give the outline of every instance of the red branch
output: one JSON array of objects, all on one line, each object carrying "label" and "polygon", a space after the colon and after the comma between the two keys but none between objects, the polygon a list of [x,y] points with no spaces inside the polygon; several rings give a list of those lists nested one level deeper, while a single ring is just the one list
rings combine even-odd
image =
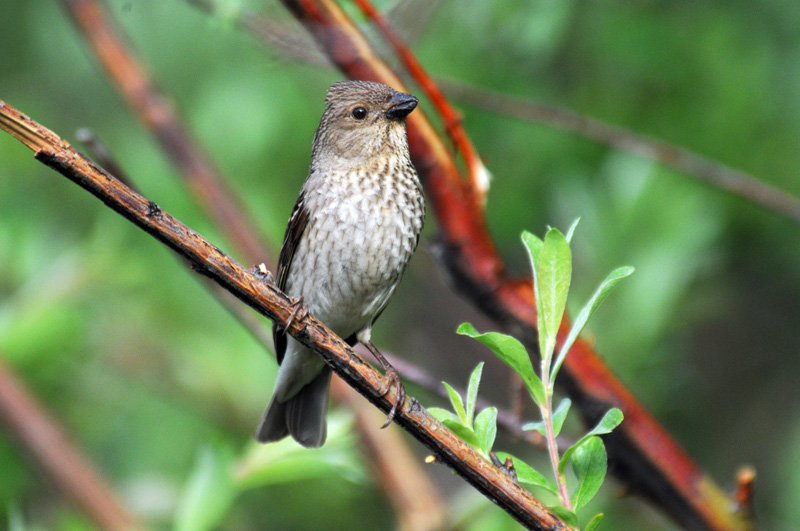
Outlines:
[{"label": "red branch", "polygon": [[[731,513],[731,501],[700,469],[614,375],[588,343],[580,341],[575,344],[566,360],[560,381],[590,424],[597,421],[609,407],[618,407],[625,413],[625,422],[610,436],[606,438],[612,468],[621,481],[664,508],[673,518],[686,527],[698,529],[750,529],[750,523]],[[516,333],[533,349],[536,344],[536,314],[532,288],[529,280],[516,280],[509,277],[491,239],[482,207],[465,188],[456,164],[423,113],[413,113],[409,119],[408,135],[414,161],[421,176],[441,229],[439,256],[456,286],[481,309]],[[332,0],[282,0],[288,9],[301,21],[334,63],[351,78],[379,81],[402,90],[403,84],[396,74],[379,58],[353,22]],[[561,340],[569,325],[565,321],[561,331]]]},{"label": "red branch", "polygon": [[371,19],[393,48],[405,67],[430,100],[434,107],[443,119],[446,131],[463,157],[466,164],[471,187],[465,187],[465,193],[477,193],[482,203],[488,190],[488,176],[484,166],[463,127],[461,116],[451,105],[440,89],[427,73],[411,51],[387,20],[374,7],[369,0],[354,0],[366,16]]}]

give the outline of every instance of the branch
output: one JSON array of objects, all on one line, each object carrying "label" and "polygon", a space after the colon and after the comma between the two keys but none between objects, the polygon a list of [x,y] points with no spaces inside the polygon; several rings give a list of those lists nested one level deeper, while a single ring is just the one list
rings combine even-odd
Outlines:
[{"label": "branch", "polygon": [[[618,406],[624,413],[626,421],[606,439],[612,469],[627,486],[664,508],[673,518],[686,527],[697,529],[749,529],[752,523],[731,513],[732,502],[697,466],[682,449],[611,372],[586,341],[578,341],[567,356],[560,380],[589,424],[594,424],[607,409]],[[520,281],[510,278],[489,234],[482,205],[475,201],[475,192],[465,191],[457,166],[424,114],[419,111],[408,118],[408,135],[413,159],[423,181],[441,229],[441,242],[438,248],[438,255],[454,286],[480,309],[516,333],[532,349],[536,349],[536,317],[532,286],[529,279]],[[283,0],[284,4],[304,25],[331,60],[351,78],[379,81],[400,90],[406,90],[400,79],[376,54],[353,22],[333,0]],[[562,342],[569,325],[565,319],[560,336]]]},{"label": "branch", "polygon": [[159,89],[144,67],[120,39],[118,30],[101,4],[94,0],[61,0],[62,5],[95,53],[121,95],[179,170],[186,183],[218,226],[227,228],[229,238],[252,263],[263,260],[266,253],[263,244],[256,235],[255,224],[247,221],[243,213],[245,209],[235,200],[225,184],[224,180],[204,151],[183,126],[170,100]]},{"label": "branch", "polygon": [[713,161],[687,149],[643,135],[555,106],[512,97],[501,93],[449,80],[439,80],[447,93],[467,104],[515,119],[544,124],[644,158],[650,159],[718,189],[756,204],[769,211],[775,212],[796,222],[800,222],[800,199],[793,196],[760,180],[749,174]]},{"label": "branch", "polygon": [[49,477],[80,506],[99,528],[126,531],[139,528],[134,518],[117,500],[110,486],[95,470],[79,449],[71,442],[57,422],[25,387],[0,356],[0,416],[11,432],[21,441],[32,458]]},{"label": "branch", "polygon": [[[261,277],[244,268],[198,234],[172,217],[156,204],[130,189],[93,163],[52,132],[0,101],[0,126],[35,152],[36,159],[59,172],[101,200],[109,207],[192,263],[197,271],[216,282],[255,310],[284,327],[292,311],[291,299]],[[479,454],[426,412],[415,400],[411,398],[396,415],[396,422],[431,450],[439,460],[451,467],[482,493],[527,527],[542,530],[565,530],[570,529],[555,515],[499,468],[487,463]],[[384,377],[359,357],[348,345],[312,316],[295,320],[286,330],[293,337],[319,354],[336,373],[382,411],[388,413],[396,397],[395,390],[383,393],[388,386]]]}]

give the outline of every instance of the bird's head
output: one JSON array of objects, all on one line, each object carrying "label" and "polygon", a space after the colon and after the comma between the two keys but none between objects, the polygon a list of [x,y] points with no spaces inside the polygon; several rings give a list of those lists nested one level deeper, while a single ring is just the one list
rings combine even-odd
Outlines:
[{"label": "bird's head", "polygon": [[327,93],[325,109],[315,136],[313,148],[313,157],[318,164],[321,159],[329,158],[338,162],[367,163],[376,157],[389,156],[408,156],[408,150],[405,129],[405,117],[417,107],[418,100],[412,95],[400,92],[380,83],[361,81],[344,81],[333,84]]}]

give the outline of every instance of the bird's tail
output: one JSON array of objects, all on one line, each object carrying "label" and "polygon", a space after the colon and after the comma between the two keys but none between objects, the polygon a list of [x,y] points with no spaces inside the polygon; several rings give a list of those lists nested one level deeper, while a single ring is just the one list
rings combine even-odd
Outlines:
[{"label": "bird's tail", "polygon": [[317,448],[323,445],[327,436],[326,417],[328,404],[329,388],[332,372],[326,366],[319,375],[295,395],[285,402],[278,402],[276,393],[268,406],[256,431],[256,439],[263,443],[277,441],[290,434],[299,444],[309,448]]}]

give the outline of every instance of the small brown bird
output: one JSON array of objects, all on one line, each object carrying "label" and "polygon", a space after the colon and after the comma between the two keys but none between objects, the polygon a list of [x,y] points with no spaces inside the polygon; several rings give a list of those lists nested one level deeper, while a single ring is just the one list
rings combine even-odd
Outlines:
[{"label": "small brown bird", "polygon": [[[404,392],[397,373],[370,342],[372,325],[385,307],[417,246],[425,215],[424,199],[416,171],[410,159],[404,118],[417,107],[418,100],[413,96],[375,82],[345,81],[331,85],[326,98],[326,106],[313,141],[310,171],[290,218],[280,253],[277,274],[277,286],[297,301],[297,310],[304,304],[310,312],[353,346],[357,341],[363,343],[383,365],[390,383],[396,386],[398,398],[387,422],[391,421],[396,407],[403,402]],[[276,326],[273,332],[277,357],[280,367],[273,396],[257,429],[256,438],[262,442],[276,441],[290,435],[304,447],[320,447],[326,439],[326,415],[331,371],[318,355],[287,335],[283,329]]]}]

